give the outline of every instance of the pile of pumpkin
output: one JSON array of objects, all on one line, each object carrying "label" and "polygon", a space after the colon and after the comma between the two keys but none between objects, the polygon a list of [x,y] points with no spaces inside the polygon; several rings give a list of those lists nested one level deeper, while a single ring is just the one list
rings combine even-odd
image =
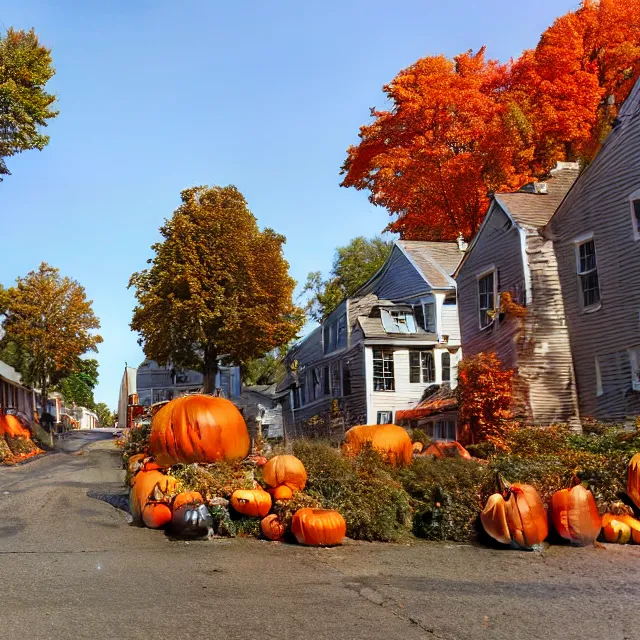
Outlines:
[{"label": "pile of pumpkin", "polygon": [[13,464],[37,455],[44,453],[35,443],[32,439],[29,429],[23,424],[17,416],[0,412],[0,463],[9,464]]},{"label": "pile of pumpkin", "polygon": [[[293,455],[276,455],[269,460],[259,455],[249,456],[250,438],[243,417],[229,400],[202,395],[193,395],[176,399],[162,407],[153,418],[148,451],[132,456],[128,461],[130,481],[130,510],[136,523],[152,528],[169,528],[181,535],[206,536],[211,533],[212,520],[208,507],[230,507],[241,516],[259,518],[262,534],[269,540],[283,540],[288,529],[277,513],[271,513],[275,501],[289,501],[306,486],[307,476],[303,463]],[[178,480],[165,470],[177,464],[209,464],[224,460],[248,459],[262,469],[262,479],[266,489],[256,481],[252,489],[236,489],[230,497],[230,501],[218,496],[205,496],[195,491],[178,492]],[[326,509],[302,508],[295,512],[290,524],[291,532],[300,545],[329,546],[340,544],[346,533],[346,522],[338,512]]]},{"label": "pile of pumpkin", "polygon": [[[552,495],[548,513],[536,489],[531,485],[515,483],[511,484],[501,481],[501,491],[490,496],[481,515],[481,522],[486,532],[498,542],[522,549],[534,548],[545,541],[549,533],[549,515],[553,526],[560,536],[574,544],[584,545],[595,544],[600,535],[606,542],[624,544],[630,541],[640,545],[640,521],[631,515],[631,509],[621,502],[612,505],[614,510],[601,516],[592,493],[576,480],[575,486],[558,491]],[[640,510],[640,454],[636,454],[629,463],[627,486],[627,495]]]}]

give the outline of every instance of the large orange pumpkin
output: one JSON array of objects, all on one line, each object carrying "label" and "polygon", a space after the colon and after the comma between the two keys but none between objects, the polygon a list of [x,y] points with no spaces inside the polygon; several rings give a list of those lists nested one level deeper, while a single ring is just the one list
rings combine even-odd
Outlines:
[{"label": "large orange pumpkin", "polygon": [[595,500],[591,492],[579,484],[570,489],[565,489],[555,492],[551,499],[551,513],[552,521],[557,532],[564,538],[574,543],[585,545],[594,543],[599,535],[602,524]]},{"label": "large orange pumpkin", "polygon": [[640,507],[640,452],[631,458],[628,469],[627,488],[627,494],[639,509]]},{"label": "large orange pumpkin", "polygon": [[529,548],[544,541],[548,534],[548,524],[547,515],[540,497],[533,486],[515,483],[508,488],[507,500],[499,493],[491,495],[481,515],[481,521],[486,532],[495,539],[504,544],[514,543],[522,548]]},{"label": "large orange pumpkin", "polygon": [[339,545],[346,534],[346,524],[344,518],[336,511],[322,509],[302,508],[295,513],[292,520],[291,529],[299,544],[314,546],[330,546]]},{"label": "large orange pumpkin", "polygon": [[270,514],[261,520],[261,531],[265,537],[271,540],[281,540],[283,537],[286,531],[285,527],[276,514]]},{"label": "large orange pumpkin", "polygon": [[307,474],[302,461],[292,455],[276,455],[267,462],[263,467],[262,471],[263,479],[268,486],[275,488],[283,484],[293,490],[302,491],[306,484],[307,478]]},{"label": "large orange pumpkin", "polygon": [[140,471],[135,477],[133,486],[130,492],[130,509],[135,522],[143,523],[150,528],[159,528],[171,522],[171,509],[169,505],[171,498],[176,488],[176,482],[174,478],[155,470],[153,471]]},{"label": "large orange pumpkin", "polygon": [[346,432],[344,450],[347,455],[354,456],[358,454],[364,446],[369,445],[383,456],[392,464],[399,466],[412,463],[413,445],[407,431],[399,426],[390,424],[388,425],[363,425],[353,427]]},{"label": "large orange pumpkin", "polygon": [[238,490],[234,491],[231,497],[231,504],[238,513],[249,516],[258,517],[263,517],[267,515],[271,507],[272,503],[271,495],[262,489],[253,489],[249,490]]},{"label": "large orange pumpkin", "polygon": [[203,395],[192,395],[178,398],[163,406],[153,418],[150,440],[150,449],[159,465],[168,466],[181,462],[186,463],[200,462],[209,463],[224,459],[237,459],[246,457],[250,447],[250,439],[244,419],[236,407],[229,400]]}]

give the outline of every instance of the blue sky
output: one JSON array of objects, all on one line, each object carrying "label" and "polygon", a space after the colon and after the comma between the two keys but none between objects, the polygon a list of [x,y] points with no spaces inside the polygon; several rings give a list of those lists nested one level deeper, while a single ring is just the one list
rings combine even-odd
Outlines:
[{"label": "blue sky", "polygon": [[511,0],[461,0],[457,2],[353,0],[315,2],[192,0],[185,2],[158,0],[55,0],[23,0],[4,4],[0,12],[0,27],[35,28],[44,44],[51,47],[57,74],[48,87],[58,95],[60,116],[47,128],[52,140],[44,152],[30,151],[7,161],[12,174],[0,186],[0,283],[8,285],[44,260],[83,283],[101,321],[100,382],[95,398],[114,408],[124,364],[137,365],[144,355],[128,325],[135,300],[126,286],[131,273],[144,267],[160,224],[177,206],[181,189],[198,184],[234,184],[243,192],[261,226],[270,226],[287,236],[285,251],[293,276],[302,283],[310,270],[329,270],[335,248],[355,236],[379,234],[389,220],[386,211],[370,205],[365,194],[339,187],[339,170],[349,144],[356,143],[359,126],[368,121],[369,107],[385,105],[381,89],[398,71],[424,55],[444,53],[449,56],[487,44],[488,56],[504,61],[535,45],[541,33],[557,16],[577,6],[577,0],[538,0],[534,3]]}]

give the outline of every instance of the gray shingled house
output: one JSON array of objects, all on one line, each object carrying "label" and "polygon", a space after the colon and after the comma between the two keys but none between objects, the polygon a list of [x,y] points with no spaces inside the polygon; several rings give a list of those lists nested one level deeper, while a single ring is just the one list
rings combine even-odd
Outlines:
[{"label": "gray shingled house", "polygon": [[[527,184],[515,193],[499,193],[494,195],[482,224],[455,273],[463,350],[466,358],[482,352],[495,352],[505,366],[516,369],[515,399],[518,416],[531,423],[546,425],[556,422],[568,422],[579,426],[575,379],[563,300],[552,242],[539,234],[539,228],[547,224],[579,175],[578,163],[558,163],[546,181]],[[526,315],[522,317],[506,313],[501,300],[508,291],[514,301],[526,308]]]},{"label": "gray shingled house", "polygon": [[543,231],[546,243],[553,241],[570,337],[581,415],[606,420],[619,420],[640,414],[640,81],[638,81],[619,113],[618,119],[597,156],[582,174]]},{"label": "gray shingled house", "polygon": [[[284,424],[289,436],[306,435],[339,436],[348,428],[356,424],[393,423],[398,412],[412,408],[419,403],[426,388],[436,384],[455,385],[457,363],[460,357],[460,338],[455,286],[452,276],[462,256],[458,243],[397,241],[385,265],[352,296],[346,299],[314,330],[290,350],[287,356],[288,375],[278,387],[279,392],[289,390],[283,404]],[[426,427],[435,438],[456,439],[455,417],[439,421],[435,415]]]}]

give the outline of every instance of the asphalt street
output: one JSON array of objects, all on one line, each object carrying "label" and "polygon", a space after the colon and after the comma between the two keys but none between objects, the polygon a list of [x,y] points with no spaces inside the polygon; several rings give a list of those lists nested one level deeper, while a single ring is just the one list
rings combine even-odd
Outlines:
[{"label": "asphalt street", "polygon": [[251,539],[218,539],[188,542],[171,540],[164,533],[131,526],[124,505],[123,473],[111,432],[83,432],[60,439],[61,451],[20,466],[0,469],[0,639],[130,638],[177,639],[386,639],[438,638],[443,639],[640,639],[640,614],[636,599],[640,588],[640,547],[575,548],[555,546],[542,553],[501,551],[477,546],[418,542],[408,545],[349,543],[335,549],[315,549]]}]

